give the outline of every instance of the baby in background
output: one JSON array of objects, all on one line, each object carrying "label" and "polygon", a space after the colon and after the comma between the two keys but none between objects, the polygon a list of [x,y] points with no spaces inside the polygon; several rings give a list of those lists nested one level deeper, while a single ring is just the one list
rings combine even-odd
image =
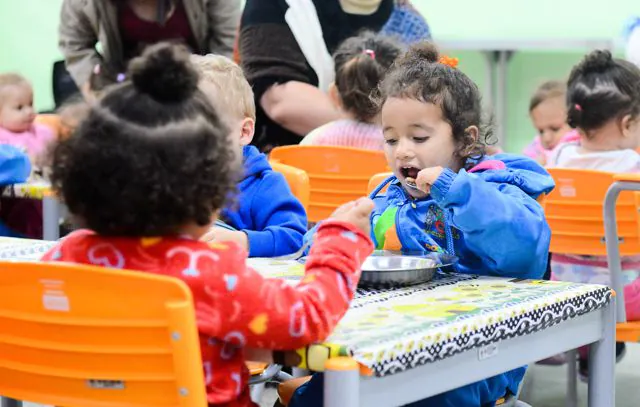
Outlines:
[{"label": "baby in background", "polygon": [[234,241],[249,251],[249,257],[272,257],[294,253],[300,248],[307,225],[306,213],[302,205],[293,195],[283,175],[273,171],[266,157],[250,144],[254,135],[256,111],[253,92],[240,67],[227,57],[216,55],[199,56],[192,55],[191,60],[200,74],[200,88],[223,118],[228,119],[231,132],[229,138],[238,159],[242,158],[244,173],[238,185],[239,196],[236,205],[222,209],[220,217],[224,222],[238,230],[232,230],[216,226],[203,238],[208,241]]},{"label": "baby in background", "polygon": [[34,123],[36,115],[33,105],[33,90],[31,84],[21,75],[10,73],[0,75],[0,144],[8,144],[25,150],[30,157],[33,168],[38,169],[44,166],[46,153],[49,146],[56,138],[52,130],[46,126]]},{"label": "baby in background", "polygon": [[329,95],[334,104],[343,112],[346,118],[328,123],[312,131],[301,141],[300,145],[327,145],[359,148],[377,150],[382,150],[383,144],[383,137],[377,108],[373,97],[378,85],[394,61],[401,54],[401,47],[390,38],[368,32],[364,32],[358,36],[349,38],[340,45],[334,54],[335,70],[335,81],[329,89]]},{"label": "baby in background", "polygon": [[579,134],[567,124],[567,110],[565,102],[566,94],[566,85],[559,81],[547,81],[538,87],[530,101],[529,112],[532,123],[538,132],[538,134],[532,143],[524,150],[524,154],[534,159],[544,166],[547,162],[549,157],[555,147],[560,144],[565,142],[578,140]]}]

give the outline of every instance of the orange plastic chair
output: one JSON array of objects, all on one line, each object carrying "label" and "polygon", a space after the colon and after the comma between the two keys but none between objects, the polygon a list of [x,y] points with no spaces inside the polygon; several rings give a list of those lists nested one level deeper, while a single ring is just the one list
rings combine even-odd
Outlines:
[{"label": "orange plastic chair", "polygon": [[[382,173],[379,173],[372,176],[369,181],[368,186],[368,194],[370,194],[385,180],[393,174],[392,172],[386,172]],[[382,192],[387,191],[385,190],[389,187],[387,186],[380,191]]]},{"label": "orange plastic chair", "polygon": [[306,171],[310,180],[310,197],[308,213],[309,222],[317,222],[327,218],[339,205],[366,195],[370,178],[375,174],[382,172],[389,171],[383,152],[345,147],[325,146],[287,146],[274,148],[270,155],[270,160],[295,167]]},{"label": "orange plastic chair", "polygon": [[196,321],[190,290],[184,283],[176,279],[149,274],[77,265],[53,263],[5,263],[0,263],[0,395],[19,400],[28,400],[44,404],[69,407],[99,406],[104,407],[170,407],[206,407],[207,403]]},{"label": "orange plastic chair", "polygon": [[[604,196],[614,180],[615,174],[603,172],[586,170],[552,168],[548,170],[556,182],[556,187],[546,198],[544,205],[546,217],[552,231],[550,251],[554,253],[581,255],[606,256],[606,251],[603,212]],[[620,254],[626,256],[640,254],[640,193],[627,191],[620,194],[616,207],[616,213]],[[640,322],[618,323],[616,327],[618,341],[640,342]]]},{"label": "orange plastic chair", "polygon": [[309,205],[310,193],[310,183],[308,174],[304,170],[280,163],[276,162],[272,162],[271,164],[274,171],[281,173],[285,178],[294,196],[302,203],[303,207],[307,210]]}]

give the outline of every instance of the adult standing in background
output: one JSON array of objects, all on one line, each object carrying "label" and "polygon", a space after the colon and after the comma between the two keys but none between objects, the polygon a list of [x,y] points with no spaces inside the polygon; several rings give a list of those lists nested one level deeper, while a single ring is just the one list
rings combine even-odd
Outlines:
[{"label": "adult standing in background", "polygon": [[[103,72],[121,73],[125,72],[128,61],[139,55],[146,46],[163,41],[178,41],[188,46],[193,53],[202,54],[210,53],[231,56],[241,9],[241,0],[63,0],[60,17],[59,34],[59,46],[65,58],[67,69],[79,88],[86,95],[89,87],[88,81],[96,66],[100,65]],[[101,47],[100,53],[95,49],[98,42]]]},{"label": "adult standing in background", "polygon": [[[394,27],[411,27],[411,32],[395,32],[400,37],[408,37],[420,32],[423,39],[428,37],[428,29],[424,20],[411,6],[408,0],[247,0],[241,21],[239,42],[240,60],[246,76],[253,87],[257,109],[257,124],[254,142],[261,150],[267,152],[274,146],[296,144],[310,131],[324,124],[340,118],[340,114],[330,101],[326,92],[333,79],[333,62],[331,55],[341,42],[365,29],[375,32],[394,31]],[[419,24],[397,24],[401,20],[408,23],[407,18],[415,17]],[[389,30],[383,30],[389,22]]]}]

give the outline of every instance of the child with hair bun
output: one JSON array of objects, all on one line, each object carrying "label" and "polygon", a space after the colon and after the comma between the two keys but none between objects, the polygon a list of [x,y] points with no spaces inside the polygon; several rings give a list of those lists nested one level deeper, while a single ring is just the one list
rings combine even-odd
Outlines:
[{"label": "child with hair bun", "polygon": [[[567,105],[568,123],[580,132],[580,138],[576,141],[559,146],[550,159],[549,167],[586,169],[617,173],[640,173],[640,154],[636,151],[640,145],[640,69],[631,62],[612,58],[611,52],[597,50],[587,55],[572,71],[568,81]],[[606,257],[582,256],[571,256],[553,253],[551,267],[554,280],[610,285],[610,276]],[[640,321],[640,256],[622,257],[625,307],[628,321]],[[581,379],[585,380],[588,376],[588,352],[583,347],[580,352],[579,371]],[[624,343],[617,343],[616,351],[619,360],[624,354]]]},{"label": "child with hair bun", "polygon": [[281,350],[294,349],[325,339],[348,308],[359,279],[361,263],[372,251],[368,221],[373,205],[367,198],[343,205],[318,231],[318,240],[306,263],[306,276],[295,286],[281,280],[264,278],[245,264],[247,252],[234,242],[214,242],[209,244],[200,240],[234,191],[239,175],[239,162],[228,139],[229,131],[207,98],[198,88],[198,75],[185,48],[167,44],[156,44],[131,63],[126,81],[111,88],[91,106],[89,113],[72,136],[58,145],[53,156],[52,184],[80,225],[86,228],[72,233],[44,256],[43,260],[78,263],[171,276],[184,281],[192,291],[200,339],[204,375],[209,406],[256,406],[250,399],[248,380],[250,375],[244,363],[245,347]]}]

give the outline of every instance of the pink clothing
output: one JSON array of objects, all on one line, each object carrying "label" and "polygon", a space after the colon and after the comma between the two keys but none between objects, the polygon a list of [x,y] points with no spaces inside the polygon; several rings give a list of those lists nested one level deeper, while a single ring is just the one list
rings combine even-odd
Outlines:
[{"label": "pink clothing", "polygon": [[0,144],[8,144],[16,147],[25,149],[28,155],[33,159],[42,156],[46,151],[50,143],[54,141],[56,137],[52,130],[48,127],[40,124],[34,123],[31,130],[21,133],[15,133],[0,127]]},{"label": "pink clothing", "polygon": [[[548,159],[548,167],[589,169],[617,173],[640,173],[640,154],[633,150],[600,151],[587,153],[581,152],[579,140],[559,145]],[[609,271],[606,258],[595,256],[572,256],[560,254],[553,254],[551,265],[553,279],[581,283],[610,284]],[[640,321],[640,256],[627,256],[622,258],[622,262],[625,306],[628,320],[633,321]]]},{"label": "pink clothing", "polygon": [[[531,158],[536,159],[541,156],[544,156],[547,162],[555,149],[555,147],[551,149],[545,149],[542,144],[540,136],[536,136],[532,143],[524,149],[523,154]],[[558,146],[564,143],[575,141],[579,140],[580,138],[578,131],[574,130],[565,134],[560,140],[557,145]]]},{"label": "pink clothing", "polygon": [[382,150],[384,141],[381,127],[377,125],[351,120],[338,120],[326,124],[317,128],[311,132],[302,140],[301,145],[315,145],[336,146],[357,148],[373,150]]}]

